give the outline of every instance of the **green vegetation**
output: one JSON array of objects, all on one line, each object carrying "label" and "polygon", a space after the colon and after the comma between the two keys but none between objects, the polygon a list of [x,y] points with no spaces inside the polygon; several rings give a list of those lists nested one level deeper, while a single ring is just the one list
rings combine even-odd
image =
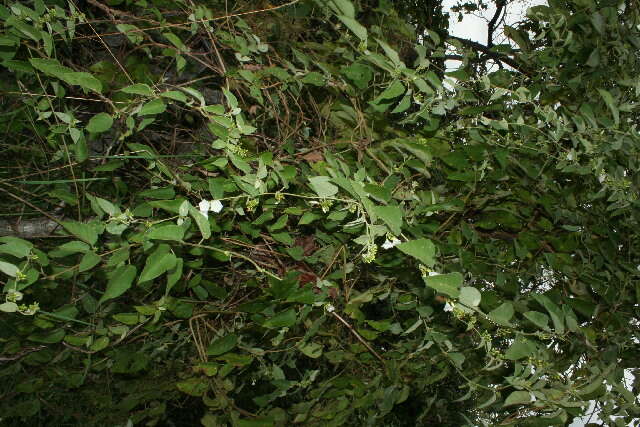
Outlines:
[{"label": "green vegetation", "polygon": [[[0,10],[0,214],[0,424],[10,426],[197,426],[538,426],[567,425],[593,402],[606,425],[626,426],[638,419],[640,280],[640,136],[637,129],[640,88],[640,8],[636,0],[555,0],[529,9],[517,25],[500,27],[508,39],[498,44],[497,24],[507,2],[498,0],[487,46],[448,35],[446,10],[435,0],[192,1],[188,0],[4,0]],[[463,15],[485,5],[471,2],[455,8]],[[458,59],[459,68],[446,71],[445,60]]]}]

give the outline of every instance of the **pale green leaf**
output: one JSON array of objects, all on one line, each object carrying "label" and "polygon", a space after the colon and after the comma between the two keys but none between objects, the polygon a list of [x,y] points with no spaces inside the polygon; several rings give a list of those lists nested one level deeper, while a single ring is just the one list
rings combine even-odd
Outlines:
[{"label": "pale green leaf", "polygon": [[1,304],[0,305],[0,312],[13,313],[17,311],[18,311],[18,306],[16,303],[12,302],[6,302]]},{"label": "pale green leaf", "polygon": [[309,180],[311,188],[322,198],[333,197],[338,191],[338,187],[330,182],[330,178],[327,176],[316,176],[314,177],[310,177]]},{"label": "pale green leaf", "polygon": [[422,238],[420,239],[414,240],[403,243],[397,246],[398,249],[404,253],[417,259],[424,264],[428,266],[433,266],[435,259],[435,245],[428,239]]},{"label": "pale green leaf", "polygon": [[137,273],[137,268],[134,266],[129,264],[120,267],[115,270],[107,285],[105,292],[99,300],[99,305],[110,299],[116,298],[125,293],[130,288]]},{"label": "pale green leaf", "polygon": [[175,267],[177,260],[176,256],[170,252],[168,246],[162,244],[157,250],[147,257],[144,268],[138,279],[138,283],[154,280],[156,278]]},{"label": "pale green leaf", "polygon": [[168,295],[170,291],[180,279],[182,276],[183,266],[183,262],[182,258],[177,258],[175,267],[172,270],[168,272],[167,277],[167,282],[165,294]]},{"label": "pale green leaf", "polygon": [[91,269],[101,262],[102,258],[95,253],[90,251],[85,253],[82,258],[79,265],[78,271],[81,272],[87,271]]},{"label": "pale green leaf", "polygon": [[65,229],[70,233],[74,235],[85,242],[93,246],[97,242],[98,236],[95,227],[88,224],[77,222],[63,222],[62,224]]},{"label": "pale green leaf", "polygon": [[463,304],[469,307],[476,307],[480,304],[481,300],[481,294],[476,288],[472,287],[461,287],[460,292],[459,301]]},{"label": "pale green leaf", "polygon": [[536,346],[533,342],[521,337],[518,337],[509,348],[505,353],[505,358],[509,360],[518,360],[524,358],[529,357],[535,354],[536,350]]},{"label": "pale green leaf", "polygon": [[350,17],[343,15],[338,15],[338,18],[343,22],[346,27],[350,30],[359,38],[364,41],[366,41],[368,36],[367,29],[359,23],[354,19]]},{"label": "pale green leaf", "polygon": [[18,267],[10,263],[2,261],[0,261],[0,272],[12,277],[16,277],[17,272],[19,271]]},{"label": "pale green leaf", "polygon": [[510,320],[514,314],[514,310],[512,302],[506,302],[501,305],[495,309],[488,313],[488,318],[492,320],[496,323],[505,326],[510,326]]},{"label": "pale green leaf", "polygon": [[235,334],[229,334],[217,339],[210,344],[207,349],[207,355],[212,356],[218,356],[230,351],[235,348],[239,337]]},{"label": "pale green leaf", "polygon": [[530,392],[526,391],[514,391],[509,395],[505,401],[504,406],[508,406],[520,404],[526,404],[531,402],[531,396]]},{"label": "pale green leaf", "polygon": [[449,296],[455,298],[459,297],[460,293],[460,288],[463,282],[463,278],[462,274],[458,272],[453,272],[455,273],[441,274],[427,277],[425,280],[427,285],[438,292]]},{"label": "pale green leaf", "polygon": [[374,209],[375,214],[387,224],[391,232],[396,236],[400,235],[403,222],[403,211],[397,206],[375,206]]},{"label": "pale green leaf", "polygon": [[278,328],[289,327],[295,324],[297,319],[295,309],[288,309],[281,312],[268,319],[264,322],[263,326],[269,328]]},{"label": "pale green leaf", "polygon": [[166,105],[162,99],[158,98],[150,101],[143,105],[139,112],[138,111],[138,115],[142,116],[147,115],[154,115],[162,113],[166,110]]},{"label": "pale green leaf", "polygon": [[147,235],[149,239],[168,240],[181,241],[184,236],[184,229],[181,227],[174,224],[170,224],[166,225],[160,225],[152,227],[149,231]]},{"label": "pale green leaf", "polygon": [[529,320],[537,326],[542,329],[549,330],[548,324],[549,318],[546,314],[536,311],[529,311],[524,313],[524,317]]},{"label": "pale green leaf", "polygon": [[123,93],[134,94],[145,96],[153,96],[153,92],[151,88],[146,84],[141,83],[137,83],[120,89]]},{"label": "pale green leaf", "polygon": [[211,236],[211,227],[208,219],[197,209],[189,204],[189,213],[196,223],[199,229],[203,239],[209,239]]},{"label": "pale green leaf", "polygon": [[87,130],[92,133],[100,133],[104,132],[108,130],[112,127],[113,123],[113,118],[108,114],[103,112],[95,115],[91,118],[86,127]]}]

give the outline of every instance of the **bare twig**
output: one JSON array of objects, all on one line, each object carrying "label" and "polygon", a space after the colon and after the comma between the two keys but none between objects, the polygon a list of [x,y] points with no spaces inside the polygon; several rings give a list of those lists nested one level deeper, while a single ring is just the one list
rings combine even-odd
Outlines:
[{"label": "bare twig", "polygon": [[355,330],[350,324],[339,315],[335,312],[331,312],[331,314],[347,327],[354,336],[374,355],[383,365],[386,369],[385,361]]}]

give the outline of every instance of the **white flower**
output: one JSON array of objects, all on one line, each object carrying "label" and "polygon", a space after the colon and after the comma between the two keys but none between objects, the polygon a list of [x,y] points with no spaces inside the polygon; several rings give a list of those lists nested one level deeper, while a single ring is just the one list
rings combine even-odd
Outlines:
[{"label": "white flower", "polygon": [[7,293],[6,297],[7,301],[13,302],[17,302],[22,300],[23,298],[23,294],[15,289],[10,289]]},{"label": "white flower", "polygon": [[218,213],[222,210],[223,206],[223,205],[220,200],[212,200],[210,203],[210,210],[216,213]]},{"label": "white flower", "polygon": [[448,301],[445,305],[443,310],[446,312],[450,312],[453,311],[453,305],[451,305]]},{"label": "white flower", "polygon": [[198,206],[200,211],[204,216],[208,218],[208,212],[210,211],[218,213],[222,210],[223,206],[220,200],[214,200],[208,201],[210,200],[203,199]]},{"label": "white flower", "polygon": [[607,176],[604,174],[600,174],[598,178],[599,182],[602,183],[605,181]]},{"label": "white flower", "polygon": [[382,248],[385,249],[390,249],[400,244],[401,242],[400,240],[394,237],[393,236],[390,240],[388,237],[382,245]]},{"label": "white flower", "polygon": [[326,304],[325,307],[326,311],[330,313],[334,312],[335,311],[335,307],[331,304]]},{"label": "white flower", "polygon": [[199,203],[199,209],[202,214],[207,218],[208,218],[208,212],[210,209],[210,203],[208,200],[204,199]]}]

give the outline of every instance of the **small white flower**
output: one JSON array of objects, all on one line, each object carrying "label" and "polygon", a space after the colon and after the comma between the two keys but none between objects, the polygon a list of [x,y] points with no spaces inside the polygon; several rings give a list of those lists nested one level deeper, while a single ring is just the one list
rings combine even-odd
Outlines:
[{"label": "small white flower", "polygon": [[573,161],[575,158],[575,154],[573,150],[568,153],[566,158],[568,159],[566,160]]},{"label": "small white flower", "polygon": [[208,212],[210,211],[218,213],[222,210],[223,206],[220,200],[214,200],[208,201],[210,200],[203,199],[198,206],[200,211],[204,216],[208,218]]},{"label": "small white flower", "polygon": [[445,305],[443,310],[446,312],[450,312],[453,311],[453,305],[451,305],[448,301]]},{"label": "small white flower", "polygon": [[388,237],[382,245],[382,248],[385,249],[390,249],[400,244],[401,242],[400,240],[394,237],[390,239]]},{"label": "small white flower", "polygon": [[208,212],[210,209],[210,203],[208,200],[204,199],[199,203],[199,209],[202,214],[206,217],[208,218]]},{"label": "small white flower", "polygon": [[440,273],[433,271],[429,271],[428,276],[430,277],[440,275]]},{"label": "small white flower", "polygon": [[10,289],[7,293],[6,299],[11,302],[17,302],[22,300],[23,298],[23,294],[15,289]]},{"label": "small white flower", "polygon": [[327,304],[325,307],[326,311],[330,313],[334,312],[335,311],[335,307],[331,304]]},{"label": "small white flower", "polygon": [[606,180],[606,175],[604,174],[600,174],[598,178],[599,182],[602,183]]},{"label": "small white flower", "polygon": [[222,202],[219,200],[212,200],[210,203],[210,210],[216,213],[218,213],[222,210],[223,206]]}]

